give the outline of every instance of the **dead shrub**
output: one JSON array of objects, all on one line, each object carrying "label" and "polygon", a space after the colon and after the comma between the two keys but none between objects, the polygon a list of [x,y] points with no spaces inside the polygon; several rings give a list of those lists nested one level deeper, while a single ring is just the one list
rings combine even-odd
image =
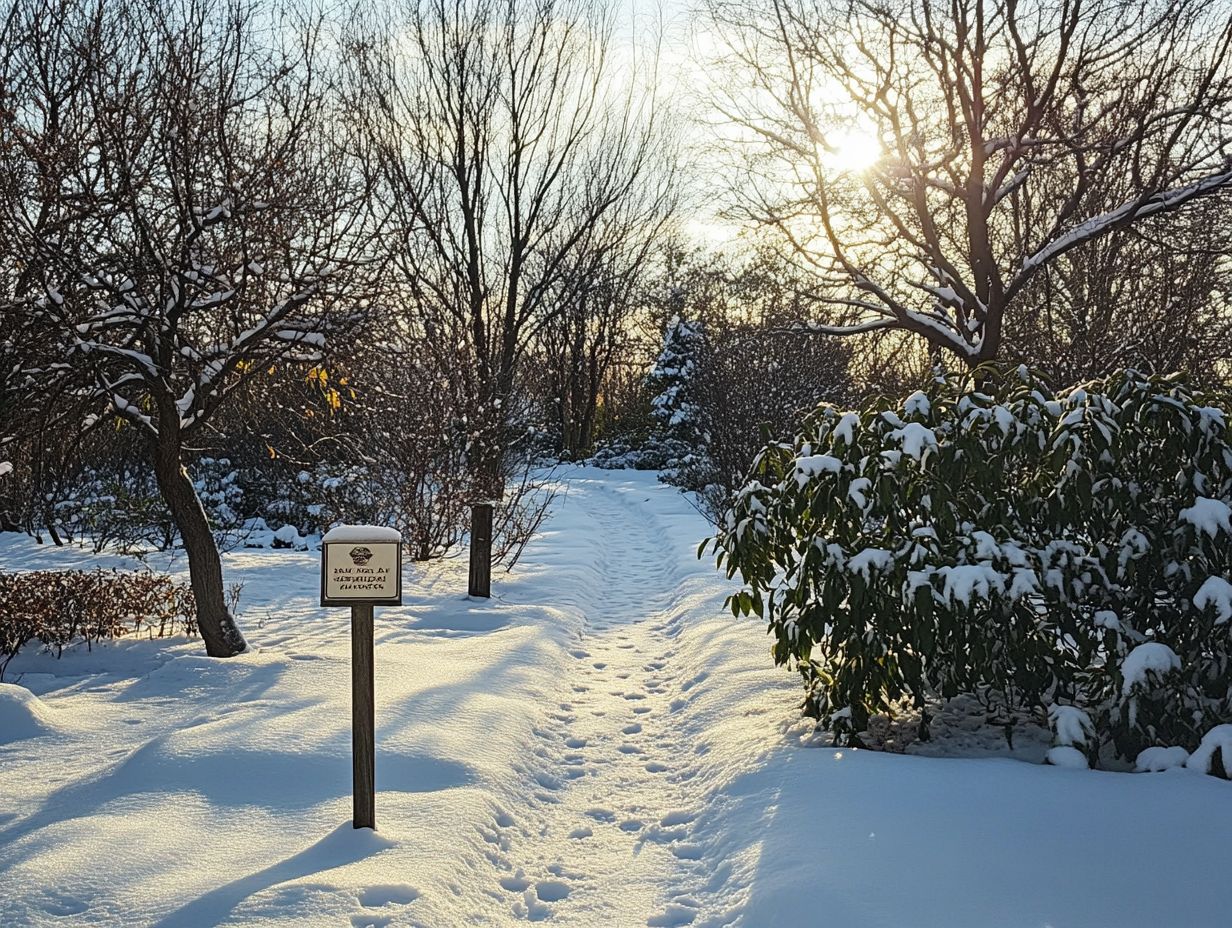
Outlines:
[{"label": "dead shrub", "polygon": [[168,636],[180,630],[191,636],[197,633],[195,602],[189,585],[150,571],[127,571],[96,569],[92,571],[68,570],[17,572],[0,572],[0,680],[13,657],[28,643],[36,640],[59,656],[70,642],[85,641],[88,648],[96,641],[143,634],[151,638]]}]

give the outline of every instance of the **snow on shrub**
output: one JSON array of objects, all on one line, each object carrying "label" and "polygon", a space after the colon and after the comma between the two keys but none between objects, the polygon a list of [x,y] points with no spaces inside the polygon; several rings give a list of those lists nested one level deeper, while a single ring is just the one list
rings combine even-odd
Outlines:
[{"label": "snow on shrub", "polygon": [[1204,773],[1213,774],[1232,779],[1232,724],[1221,724],[1215,726],[1203,736],[1199,745],[1186,760],[1186,767]]},{"label": "snow on shrub", "polygon": [[1135,762],[1134,769],[1138,772],[1161,772],[1185,767],[1190,754],[1185,748],[1178,746],[1164,747],[1160,746],[1148,747],[1140,752]]},{"label": "snow on shrub", "polygon": [[704,341],[704,329],[700,322],[683,320],[675,315],[668,324],[661,353],[647,379],[648,385],[656,394],[652,401],[652,413],[658,425],[658,432],[644,453],[653,466],[662,468],[668,478],[696,463],[698,454],[706,439],[702,427],[696,399],[692,394],[692,383]]},{"label": "snow on shrub", "polygon": [[1051,748],[1046,755],[1045,762],[1050,765],[1072,769],[1088,769],[1089,765],[1087,757],[1083,752],[1071,746],[1059,745]]},{"label": "snow on shrub", "polygon": [[[925,737],[930,704],[963,693],[993,694],[1007,709],[1051,710],[1058,747],[1084,747],[1092,758],[1104,744],[1129,761],[1152,745],[1195,747],[1212,725],[1232,720],[1229,667],[1232,607],[1232,448],[1224,412],[1229,399],[1200,397],[1180,379],[1124,372],[1054,396],[1029,370],[982,370],[964,379],[942,377],[898,405],[875,403],[856,413],[823,405],[810,415],[793,441],[766,446],[713,541],[719,564],[746,584],[730,601],[731,610],[765,618],[775,636],[774,659],[799,671],[805,687],[804,711],[844,742],[858,742],[870,716],[909,703],[920,713]],[[1088,745],[1084,716],[1095,733]]]},{"label": "snow on shrub", "polygon": [[1049,719],[1054,735],[1055,746],[1082,748],[1090,747],[1094,739],[1094,725],[1086,712],[1076,707],[1054,703],[1048,710]]}]

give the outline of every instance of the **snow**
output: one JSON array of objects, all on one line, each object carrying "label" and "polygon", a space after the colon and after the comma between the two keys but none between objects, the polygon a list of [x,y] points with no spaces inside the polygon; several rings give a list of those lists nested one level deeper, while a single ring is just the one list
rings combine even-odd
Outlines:
[{"label": "snow", "polygon": [[1071,746],[1062,745],[1051,748],[1048,752],[1046,758],[1048,764],[1056,767],[1086,770],[1089,766],[1087,758],[1080,750]]},{"label": "snow", "polygon": [[1094,725],[1086,712],[1074,706],[1055,704],[1049,707],[1049,720],[1054,732],[1055,739],[1057,746],[1087,746],[1094,732]]},{"label": "snow", "polygon": [[837,473],[841,471],[842,463],[839,459],[829,455],[821,454],[802,456],[796,460],[796,479],[799,486],[803,487],[811,480],[824,473]]},{"label": "snow", "polygon": [[859,552],[851,557],[847,563],[847,568],[850,572],[861,575],[866,582],[870,580],[873,573],[887,570],[893,563],[893,554],[888,550],[876,548],[869,548]]},{"label": "snow", "polygon": [[1022,269],[1024,275],[1045,264],[1057,256],[1082,243],[1102,234],[1113,226],[1175,208],[1190,200],[1207,195],[1232,185],[1232,170],[1225,170],[1209,175],[1189,184],[1155,194],[1143,203],[1136,198],[1128,201],[1107,212],[1083,221],[1024,259]]},{"label": "snow", "polygon": [[975,564],[939,568],[939,572],[944,579],[943,592],[944,601],[950,604],[958,602],[969,608],[976,597],[987,600],[995,593],[1004,591],[1004,582],[1002,576],[988,564]]},{"label": "snow", "polygon": [[1114,631],[1119,633],[1123,630],[1117,613],[1111,610],[1096,610],[1092,617],[1093,624],[1098,628],[1102,628]]},{"label": "snow", "polygon": [[[294,525],[288,524],[282,526],[277,530],[273,532],[271,537],[285,547],[299,548],[300,547],[306,548],[307,547],[298,530]],[[357,540],[367,541],[373,539],[367,538]],[[343,541],[343,539],[332,539],[336,541]]]},{"label": "snow", "polygon": [[1232,535],[1232,508],[1221,500],[1197,496],[1194,506],[1180,510],[1179,518],[1190,524],[1213,539],[1220,530]]},{"label": "snow", "polygon": [[848,497],[857,508],[863,510],[868,508],[868,502],[867,495],[873,484],[869,478],[859,477],[852,480],[848,488]]},{"label": "snow", "polygon": [[283,341],[294,342],[317,348],[324,348],[326,344],[326,339],[324,334],[317,332],[309,332],[291,329],[283,329],[275,331],[275,337]]},{"label": "snow", "polygon": [[[560,926],[812,926],[946,928],[1115,925],[1119,928],[1223,924],[1232,902],[1223,851],[1232,826],[1229,785],[1213,777],[1064,772],[1005,756],[942,758],[832,749],[799,716],[798,677],[769,664],[764,624],[722,609],[734,586],[694,553],[710,528],[684,497],[646,473],[573,469],[552,516],[513,573],[495,576],[492,601],[466,600],[466,559],[407,567],[404,606],[376,610],[377,833],[350,828],[349,623],[319,605],[319,558],[314,552],[238,549],[224,555],[227,581],[245,583],[239,615],[252,650],[227,661],[205,658],[199,640],[128,640],[54,657],[29,650],[15,658],[5,678],[31,694],[55,729],[17,742],[0,736],[0,925],[42,928],[58,925],[281,928],[347,925],[514,926],[541,919]],[[0,562],[8,569],[126,564],[122,557],[45,546],[0,534]]]},{"label": "snow", "polygon": [[842,414],[833,429],[834,442],[842,441],[849,446],[854,445],[854,437],[855,431],[859,424],[859,414],[850,411]]},{"label": "snow", "polygon": [[31,738],[41,737],[54,731],[49,712],[40,700],[25,688],[9,683],[0,683],[0,745]]},{"label": "snow", "polygon": [[1232,583],[1220,576],[1212,576],[1207,578],[1193,597],[1194,606],[1201,611],[1210,607],[1215,610],[1215,618],[1216,624],[1222,624],[1232,620]]},{"label": "snow", "polygon": [[1126,655],[1121,664],[1121,670],[1123,678],[1123,695],[1129,695],[1135,685],[1148,685],[1148,674],[1162,675],[1181,668],[1180,658],[1171,648],[1161,642],[1146,642],[1137,646]]},{"label": "snow", "polygon": [[1178,746],[1164,747],[1157,746],[1147,748],[1140,752],[1135,761],[1135,772],[1163,772],[1184,767],[1190,755],[1185,748]]},{"label": "snow", "polygon": [[322,538],[322,543],[394,542],[401,542],[401,533],[396,529],[385,526],[363,525],[347,525],[343,524],[330,529]]},{"label": "snow", "polygon": [[1186,762],[1186,768],[1205,774],[1211,772],[1215,755],[1218,751],[1226,775],[1232,775],[1232,724],[1223,724],[1216,726],[1204,735],[1198,747],[1189,757]]},{"label": "snow", "polygon": [[937,438],[932,429],[918,422],[909,422],[891,432],[891,437],[900,442],[904,453],[917,461],[921,460],[927,450],[937,450]]},{"label": "snow", "polygon": [[911,416],[928,417],[931,411],[931,404],[926,394],[918,390],[909,395],[904,404],[904,411],[906,415]]}]

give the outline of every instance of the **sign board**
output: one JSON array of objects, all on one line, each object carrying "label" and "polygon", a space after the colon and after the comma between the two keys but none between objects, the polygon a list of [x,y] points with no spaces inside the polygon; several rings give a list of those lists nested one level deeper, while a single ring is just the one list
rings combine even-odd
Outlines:
[{"label": "sign board", "polygon": [[322,541],[321,604],[325,606],[344,606],[365,603],[375,605],[400,605],[402,601],[401,566],[401,544],[396,532],[363,526],[344,526],[326,534]]},{"label": "sign board", "polygon": [[397,530],[381,526],[343,525],[330,530],[322,539],[321,602],[323,606],[351,606],[352,683],[353,827],[375,829],[375,729],[374,668],[374,605],[401,605],[401,537]]}]

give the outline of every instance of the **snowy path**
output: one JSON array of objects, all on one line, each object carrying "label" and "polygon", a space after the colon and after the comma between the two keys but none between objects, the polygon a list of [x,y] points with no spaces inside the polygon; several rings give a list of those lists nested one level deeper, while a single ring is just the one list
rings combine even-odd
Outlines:
[{"label": "snowy path", "polygon": [[[715,864],[690,837],[713,783],[700,761],[708,750],[688,709],[706,677],[678,653],[678,637],[691,610],[718,611],[725,588],[694,552],[706,526],[677,494],[644,475],[614,482],[603,477],[571,480],[546,531],[513,576],[498,576],[493,602],[473,602],[457,595],[465,581],[461,561],[432,566],[408,579],[408,606],[377,612],[378,836],[369,840],[349,830],[348,632],[345,612],[315,606],[315,554],[236,552],[227,557],[228,576],[245,582],[242,617],[254,652],[226,663],[202,658],[197,644],[127,643],[57,660],[25,654],[12,669],[40,697],[51,729],[49,737],[0,745],[0,783],[23,782],[0,811],[0,875],[29,887],[24,897],[0,900],[0,924],[50,924],[59,912],[86,924],[319,924],[510,925],[542,920],[581,925],[681,925],[694,922],[714,891]],[[86,552],[41,550],[13,537],[5,557],[16,566],[76,566],[93,560]],[[47,874],[68,848],[96,861],[83,889],[66,889]],[[35,768],[58,771],[54,778],[30,776]]]},{"label": "snowy path", "polygon": [[[679,595],[681,572],[663,550],[664,530],[649,512],[629,504],[617,494],[601,488],[590,503],[587,514],[602,540],[593,569],[599,582],[579,588],[562,601],[586,620],[568,652],[573,661],[563,698],[548,714],[549,723],[534,731],[540,742],[524,772],[534,786],[523,813],[509,816],[498,840],[507,846],[496,859],[515,870],[499,880],[504,889],[524,892],[524,914],[533,919],[552,914],[567,920],[570,898],[610,924],[678,925],[692,921],[698,904],[689,889],[698,882],[700,847],[689,842],[689,827],[704,799],[691,759],[702,750],[680,714],[687,692],[706,678],[678,665],[674,640],[684,616]],[[663,906],[647,912],[648,888],[666,887]],[[557,878],[532,881],[527,873],[549,872]]]},{"label": "snowy path", "polygon": [[[721,609],[729,585],[694,554],[707,526],[679,494],[645,474],[572,471],[552,518],[513,574],[497,576],[492,602],[465,599],[465,564],[456,560],[411,572],[404,608],[377,610],[377,835],[350,829],[349,648],[346,612],[317,607],[317,555],[256,550],[227,555],[228,578],[245,582],[241,615],[253,652],[225,662],[204,658],[197,642],[128,642],[63,657],[22,654],[8,676],[24,688],[0,699],[0,928],[70,926],[433,928],[551,924],[582,927],[801,928],[1186,928],[1226,923],[1232,900],[1224,854],[1232,828],[1232,784],[1184,773],[1139,776],[1048,768],[1005,758],[941,760],[827,749],[798,720],[796,680],[770,665],[764,628]],[[87,552],[44,550],[12,534],[0,537],[0,563],[9,568],[90,565]]]}]

